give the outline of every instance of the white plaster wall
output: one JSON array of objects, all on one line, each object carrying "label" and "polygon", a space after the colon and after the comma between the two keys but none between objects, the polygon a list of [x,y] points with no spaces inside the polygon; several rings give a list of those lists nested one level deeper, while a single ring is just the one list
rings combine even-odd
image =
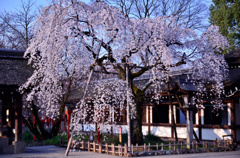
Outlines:
[{"label": "white plaster wall", "polygon": [[142,131],[143,135],[147,135],[148,133],[148,126],[142,126]]},{"label": "white plaster wall", "polygon": [[171,127],[157,126],[151,126],[150,129],[152,134],[153,134],[160,137],[171,137]]},{"label": "white plaster wall", "polygon": [[185,115],[181,112],[183,111],[179,111],[180,117],[180,124],[186,124],[186,120]]},{"label": "white plaster wall", "polygon": [[83,125],[84,131],[92,131],[90,130],[95,131],[96,131],[96,127],[95,124],[85,124]]},{"label": "white plaster wall", "polygon": [[231,130],[229,129],[202,129],[202,139],[207,140],[215,140],[217,137],[217,139],[221,139],[222,141],[222,135],[229,135],[231,134]]},{"label": "white plaster wall", "polygon": [[101,131],[102,133],[106,133],[111,132],[111,126],[109,125],[101,125]]},{"label": "white plaster wall", "polygon": [[127,125],[126,125],[117,125],[113,126],[113,133],[119,133],[119,127],[121,126],[122,128],[122,133],[127,133]]},{"label": "white plaster wall", "polygon": [[[199,119],[198,115],[199,117],[198,113],[198,111],[195,115],[195,124],[199,125],[197,124],[199,124]],[[194,122],[193,123],[194,125]]]},{"label": "white plaster wall", "polygon": [[[186,136],[187,130],[187,128],[185,127],[177,127],[176,130],[177,128],[177,132],[178,138],[186,138],[187,134]],[[198,128],[194,128],[195,131],[198,137],[199,137],[199,133]],[[194,139],[195,139],[194,135],[193,138]]]}]

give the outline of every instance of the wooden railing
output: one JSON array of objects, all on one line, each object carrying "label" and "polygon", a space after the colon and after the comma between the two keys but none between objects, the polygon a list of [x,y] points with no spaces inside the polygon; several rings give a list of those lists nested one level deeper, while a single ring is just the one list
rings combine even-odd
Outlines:
[{"label": "wooden railing", "polygon": [[[195,153],[202,152],[217,151],[221,151],[232,150],[231,146],[232,142],[231,140],[227,140],[223,141],[216,140],[216,141],[209,142],[211,141],[203,141],[200,143],[198,143],[194,141],[190,144],[182,143],[184,142],[177,143],[173,143],[169,142],[168,144],[163,143],[154,145],[149,144],[147,145],[145,144],[140,146],[138,145],[127,147],[127,145],[117,145],[117,146],[113,144],[109,145],[110,144],[97,144],[94,142],[88,142],[80,141],[76,144],[71,147],[72,148],[90,151],[120,156],[130,157],[131,156],[135,156],[156,155],[174,154]],[[190,146],[190,149],[186,148]]]}]

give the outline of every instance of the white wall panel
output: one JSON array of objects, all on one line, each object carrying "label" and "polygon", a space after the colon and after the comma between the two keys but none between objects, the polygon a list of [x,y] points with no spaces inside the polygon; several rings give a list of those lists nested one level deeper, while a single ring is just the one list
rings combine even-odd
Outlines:
[{"label": "white wall panel", "polygon": [[202,139],[207,140],[215,140],[216,138],[218,139],[222,139],[222,135],[230,135],[231,133],[231,129],[202,129]]},{"label": "white wall panel", "polygon": [[171,137],[171,127],[157,126],[151,126],[150,130],[151,128],[151,133],[157,136],[162,137]]}]

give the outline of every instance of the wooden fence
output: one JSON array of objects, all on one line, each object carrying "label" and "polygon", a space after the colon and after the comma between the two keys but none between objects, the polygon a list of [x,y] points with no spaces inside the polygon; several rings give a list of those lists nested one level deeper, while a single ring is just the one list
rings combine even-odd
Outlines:
[{"label": "wooden fence", "polygon": [[[199,143],[198,143],[194,141],[190,144],[182,143],[184,142],[178,143],[173,143],[169,142],[168,144],[163,143],[154,145],[146,144],[140,146],[140,145],[133,146],[132,144],[129,148],[126,144],[122,146],[123,145],[117,145],[117,146],[113,144],[109,145],[110,144],[97,144],[94,142],[90,142],[78,141],[71,145],[71,148],[79,149],[84,150],[114,155],[127,157],[136,156],[158,155],[173,154],[195,153],[202,152],[217,151],[221,151],[232,150],[231,146],[232,142],[233,141],[229,140],[222,141],[217,140],[212,142],[207,141],[203,141]],[[190,149],[186,148],[190,145]]]}]

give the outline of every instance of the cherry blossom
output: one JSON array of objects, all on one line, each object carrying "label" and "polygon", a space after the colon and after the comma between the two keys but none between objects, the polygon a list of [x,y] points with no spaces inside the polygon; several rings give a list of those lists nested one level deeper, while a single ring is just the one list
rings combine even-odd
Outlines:
[{"label": "cherry blossom", "polygon": [[[91,117],[91,121],[97,123],[101,122],[107,124],[117,122],[109,113],[116,113],[120,111],[116,108],[124,109],[126,102],[126,90],[129,89],[133,118],[140,122],[139,106],[141,106],[143,101],[142,99],[149,89],[153,90],[158,96],[161,91],[161,85],[165,85],[169,78],[173,76],[174,72],[185,70],[189,75],[189,80],[195,83],[199,91],[199,95],[206,90],[204,85],[208,82],[211,83],[210,89],[218,101],[223,90],[223,82],[227,75],[227,65],[221,52],[229,47],[227,39],[219,34],[217,26],[212,26],[201,35],[196,34],[196,32],[184,24],[184,20],[180,20],[173,16],[157,17],[151,17],[143,19],[133,19],[125,17],[118,8],[109,5],[103,2],[94,2],[87,4],[78,0],[60,0],[47,7],[43,8],[42,13],[36,21],[34,30],[35,36],[25,54],[25,56],[29,58],[29,62],[35,69],[33,74],[21,89],[30,89],[27,100],[36,102],[42,112],[48,116],[54,117],[58,112],[61,101],[67,101],[62,99],[67,97],[72,88],[87,89],[86,93],[93,95],[83,98],[79,98],[79,102],[76,107],[73,119],[76,125],[80,122],[89,123],[89,114]],[[148,73],[147,81],[141,84],[136,84],[136,81]],[[126,83],[126,66],[129,66],[129,87]],[[93,71],[93,76],[88,87],[86,85],[87,80],[91,71]],[[94,106],[89,108],[89,102]],[[201,100],[197,101],[200,105]]]}]

